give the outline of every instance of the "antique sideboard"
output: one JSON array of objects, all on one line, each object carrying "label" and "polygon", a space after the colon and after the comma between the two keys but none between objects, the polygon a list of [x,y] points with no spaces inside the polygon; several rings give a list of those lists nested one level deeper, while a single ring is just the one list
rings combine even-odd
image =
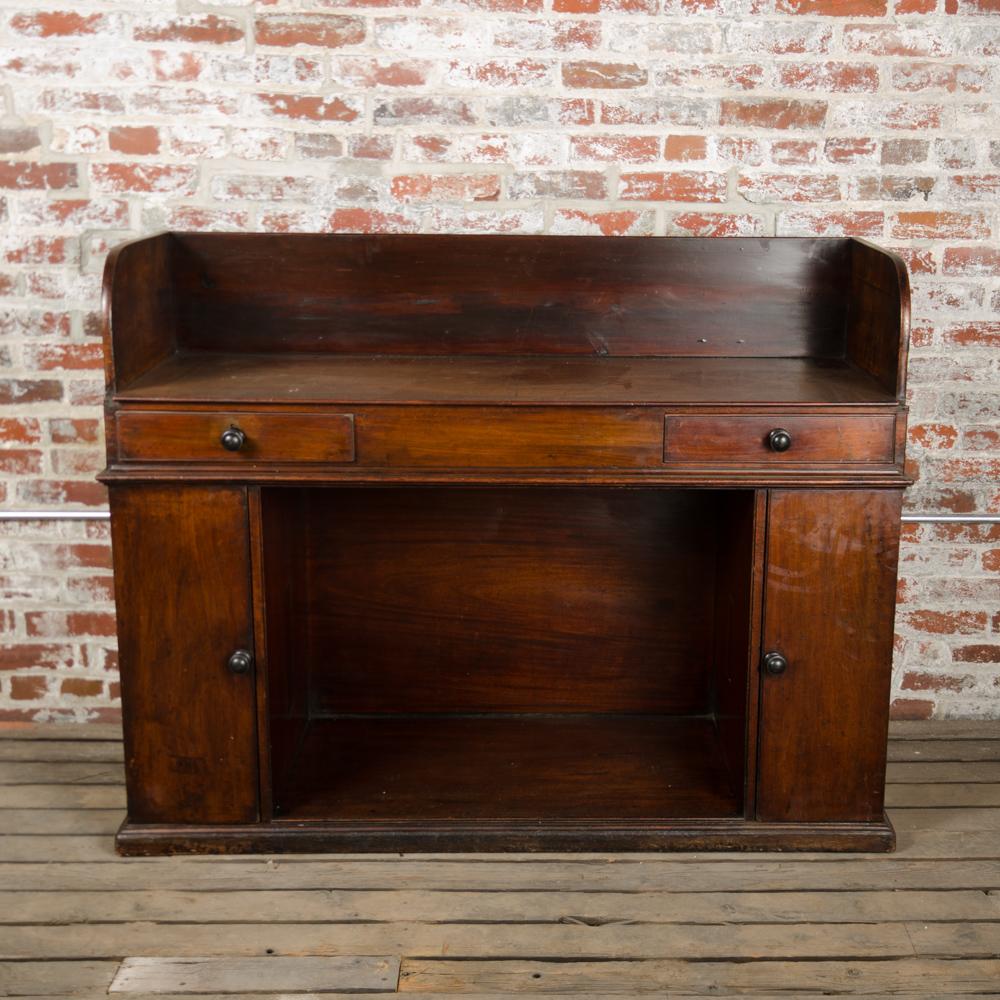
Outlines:
[{"label": "antique sideboard", "polygon": [[895,839],[883,807],[896,568],[903,473],[909,284],[900,259],[862,240],[166,233],[117,247],[106,266],[107,445],[126,750],[128,816],[116,840],[122,854],[218,851],[788,849],[889,850]]}]

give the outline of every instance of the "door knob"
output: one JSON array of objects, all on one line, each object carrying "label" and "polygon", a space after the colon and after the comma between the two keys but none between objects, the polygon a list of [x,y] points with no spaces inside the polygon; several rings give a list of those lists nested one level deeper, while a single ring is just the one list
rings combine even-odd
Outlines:
[{"label": "door knob", "polygon": [[791,447],[792,441],[790,433],[786,430],[782,428],[777,428],[770,431],[767,438],[768,445],[772,451],[779,453],[787,451]]},{"label": "door knob", "polygon": [[250,651],[243,649],[238,649],[229,656],[227,663],[229,671],[234,674],[246,674],[250,672],[253,666],[254,658]]},{"label": "door knob", "polygon": [[234,452],[238,451],[242,448],[246,441],[246,433],[236,426],[232,426],[222,433],[220,440],[222,445],[226,450]]},{"label": "door knob", "polygon": [[781,653],[773,651],[766,654],[763,659],[763,667],[765,672],[771,676],[780,676],[785,672],[788,666],[788,661]]}]

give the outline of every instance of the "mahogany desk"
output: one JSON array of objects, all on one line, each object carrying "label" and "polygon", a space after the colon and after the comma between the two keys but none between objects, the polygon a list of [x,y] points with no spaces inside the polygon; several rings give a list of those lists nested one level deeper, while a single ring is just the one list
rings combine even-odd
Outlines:
[{"label": "mahogany desk", "polygon": [[908,284],[901,260],[862,240],[164,234],[117,248],[105,273],[108,455],[127,763],[128,817],[116,840],[120,852],[377,850],[891,849],[895,838],[882,808],[904,441]]}]

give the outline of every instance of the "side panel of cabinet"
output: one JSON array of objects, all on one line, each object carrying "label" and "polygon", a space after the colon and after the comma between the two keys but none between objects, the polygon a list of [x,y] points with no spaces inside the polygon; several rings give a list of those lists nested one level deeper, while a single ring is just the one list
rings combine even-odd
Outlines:
[{"label": "side panel of cabinet", "polygon": [[254,680],[252,674],[233,674],[227,668],[227,657],[238,648],[253,649],[247,498],[245,488],[145,486],[112,487],[111,499],[120,664],[122,677],[129,818],[134,823],[225,823],[255,821],[258,815],[258,779],[256,749]]},{"label": "side panel of cabinet", "polygon": [[762,674],[758,776],[758,818],[771,821],[869,821],[882,819],[901,493],[897,491],[788,491],[772,491],[769,501],[762,656],[773,650],[784,655],[789,666],[778,676]]}]

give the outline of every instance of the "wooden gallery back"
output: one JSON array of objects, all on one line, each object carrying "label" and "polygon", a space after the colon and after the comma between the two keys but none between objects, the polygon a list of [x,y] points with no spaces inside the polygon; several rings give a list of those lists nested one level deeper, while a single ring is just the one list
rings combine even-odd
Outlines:
[{"label": "wooden gallery back", "polygon": [[671,239],[475,236],[240,235],[168,233],[122,246],[109,257],[105,279],[108,455],[126,741],[128,817],[117,838],[120,852],[368,850],[891,849],[894,837],[883,808],[895,578],[903,471],[908,285],[902,262],[871,244],[851,239]]}]

